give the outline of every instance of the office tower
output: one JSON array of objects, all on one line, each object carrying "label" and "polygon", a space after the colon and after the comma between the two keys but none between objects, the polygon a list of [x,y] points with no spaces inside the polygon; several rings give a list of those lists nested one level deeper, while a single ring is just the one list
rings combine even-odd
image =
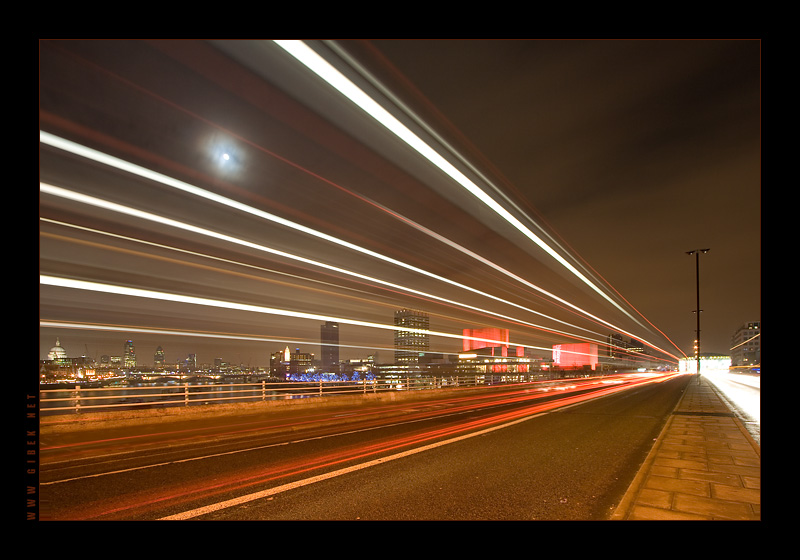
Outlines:
[{"label": "office tower", "polygon": [[161,368],[165,366],[165,353],[162,347],[158,346],[154,355],[154,367]]},{"label": "office tower", "polygon": [[612,333],[608,335],[607,340],[606,356],[616,358],[623,356],[626,352],[629,345],[620,333]]},{"label": "office tower", "polygon": [[339,323],[329,321],[320,326],[321,349],[322,367],[324,372],[333,373],[338,373],[339,369]]},{"label": "office tower", "polygon": [[760,321],[754,321],[745,324],[738,328],[732,337],[731,346],[731,362],[732,366],[746,368],[760,365],[761,357]]},{"label": "office tower", "polygon": [[290,367],[290,372],[293,374],[304,374],[313,371],[314,367],[314,353],[301,352],[299,348],[296,348],[294,353],[291,354]]},{"label": "office tower", "polygon": [[394,326],[399,327],[395,331],[394,343],[395,347],[395,364],[400,365],[414,366],[419,364],[420,356],[429,350],[429,316],[419,311],[406,309],[395,311],[394,318]]},{"label": "office tower", "polygon": [[134,346],[132,340],[127,340],[124,346],[123,359],[123,363],[125,368],[136,368],[136,358]]}]

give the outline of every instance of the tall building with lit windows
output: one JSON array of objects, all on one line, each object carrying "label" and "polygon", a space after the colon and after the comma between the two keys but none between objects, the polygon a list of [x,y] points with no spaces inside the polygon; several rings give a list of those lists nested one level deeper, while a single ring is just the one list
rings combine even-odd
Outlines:
[{"label": "tall building with lit windows", "polygon": [[136,368],[136,358],[135,349],[132,340],[127,340],[124,345],[123,360],[123,364],[125,368]]},{"label": "tall building with lit windows", "polygon": [[414,366],[419,365],[421,356],[429,350],[429,336],[430,320],[428,315],[416,310],[402,309],[395,312],[394,317],[394,324],[396,328],[394,337],[395,355],[395,365]]},{"label": "tall building with lit windows", "polygon": [[761,352],[760,321],[756,321],[747,323],[738,328],[732,337],[731,344],[731,366],[742,368],[752,367],[760,365]]},{"label": "tall building with lit windows", "polygon": [[606,357],[619,358],[625,354],[629,345],[625,338],[620,333],[612,333],[607,336]]},{"label": "tall building with lit windows", "polygon": [[154,357],[154,367],[161,368],[165,366],[166,364],[165,352],[161,346],[158,346],[155,352]]},{"label": "tall building with lit windows", "polygon": [[324,371],[330,373],[337,373],[339,369],[339,323],[329,321],[320,326],[321,349],[321,364]]}]

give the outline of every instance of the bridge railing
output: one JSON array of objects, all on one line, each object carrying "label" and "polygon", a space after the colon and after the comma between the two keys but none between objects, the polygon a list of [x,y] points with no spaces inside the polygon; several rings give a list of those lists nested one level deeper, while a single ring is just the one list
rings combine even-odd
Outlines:
[{"label": "bridge railing", "polygon": [[91,388],[77,384],[72,388],[40,389],[40,414],[46,415],[177,406],[190,406],[239,402],[310,398],[347,394],[360,394],[395,391],[424,390],[455,387],[472,387],[486,384],[487,380],[478,376],[448,376],[444,377],[414,377],[361,381],[278,382],[193,384],[187,383],[158,384],[153,386],[141,385],[128,385]]}]

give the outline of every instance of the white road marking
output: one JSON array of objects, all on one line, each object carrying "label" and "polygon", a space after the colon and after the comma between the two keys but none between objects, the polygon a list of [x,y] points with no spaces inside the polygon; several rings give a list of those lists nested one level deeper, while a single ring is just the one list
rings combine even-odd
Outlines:
[{"label": "white road marking", "polygon": [[419,453],[498,430],[530,420],[546,413],[544,412],[472,433],[392,455],[342,469],[257,492],[165,517],[159,520],[184,520],[193,518],[260,499],[336,477]]}]

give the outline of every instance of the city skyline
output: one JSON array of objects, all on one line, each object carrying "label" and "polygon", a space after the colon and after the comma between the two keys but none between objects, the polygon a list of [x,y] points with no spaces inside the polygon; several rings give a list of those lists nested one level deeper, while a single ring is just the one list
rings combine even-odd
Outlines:
[{"label": "city skyline", "polygon": [[[102,356],[122,358],[129,340],[133,343],[138,364],[151,365],[157,349],[161,347],[166,357],[166,363],[171,364],[179,363],[191,354],[197,355],[198,363],[212,364],[215,358],[220,358],[228,363],[237,365],[268,366],[270,358],[276,351],[281,351],[286,347],[312,353],[318,362],[324,363],[323,336],[321,331],[319,340],[293,340],[276,338],[270,341],[252,342],[248,347],[250,356],[260,356],[261,360],[251,358],[245,361],[232,359],[223,353],[231,347],[227,345],[218,347],[223,354],[218,355],[211,351],[203,351],[204,345],[192,338],[180,343],[175,347],[183,349],[175,354],[164,341],[171,338],[141,333],[142,339],[148,341],[143,345],[138,343],[136,336],[119,339],[115,342],[109,342],[107,334],[103,336],[102,348],[112,351],[103,352],[98,350],[94,353],[87,342],[82,342],[80,334],[69,336],[71,342],[63,343],[63,334],[52,341],[40,340],[40,360],[45,360],[56,339],[61,341],[60,346],[66,350],[68,358],[75,358],[85,355],[96,361]],[[376,354],[380,355],[386,363],[392,362],[395,354],[398,350],[396,337],[390,334],[385,337],[389,345],[361,346],[355,347],[343,345],[336,346],[342,356],[339,361],[364,358]],[[462,352],[462,341],[455,337],[447,347],[441,346],[426,351],[431,354],[446,353],[456,355]],[[67,347],[85,348],[89,353],[82,351],[75,353],[71,352]],[[115,353],[113,346],[118,342],[119,347]],[[86,336],[91,339],[92,333],[87,331]],[[343,334],[347,336],[346,327]],[[504,342],[498,338],[498,343]]]},{"label": "city skyline", "polygon": [[[323,358],[320,341],[277,339],[270,341],[254,342],[237,347],[234,343],[215,347],[216,351],[194,337],[181,337],[177,335],[159,338],[144,334],[140,337],[124,338],[109,341],[107,334],[97,343],[86,342],[95,339],[89,333],[84,340],[80,334],[67,334],[54,337],[49,340],[42,338],[40,342],[40,361],[48,360],[48,354],[58,341],[60,345],[67,353],[67,358],[77,358],[86,356],[97,362],[104,356],[121,359],[124,355],[126,341],[133,340],[137,364],[148,366],[153,365],[155,353],[159,347],[164,351],[166,364],[179,364],[193,354],[197,357],[198,363],[213,364],[215,359],[221,359],[230,364],[257,367],[269,366],[270,357],[277,351],[281,351],[288,346],[293,350],[296,348],[313,353],[321,363]],[[381,351],[387,354],[395,352],[393,347],[364,346],[359,348],[344,348],[348,351],[342,360],[361,358]],[[168,342],[173,336],[180,341],[172,343]]]},{"label": "city skyline", "polygon": [[[58,346],[66,352],[66,358],[71,359],[86,356],[99,364],[103,358],[116,359],[123,364],[127,349],[132,345],[137,367],[156,366],[157,357],[163,359],[166,365],[179,365],[194,356],[198,364],[213,365],[216,360],[221,360],[229,365],[253,367],[269,367],[271,357],[287,348],[312,354],[321,367],[326,368],[325,346],[336,347],[332,355],[337,357],[333,364],[376,356],[379,363],[405,363],[403,359],[397,360],[398,352],[404,356],[410,349],[419,348],[419,352],[427,354],[448,354],[454,356],[493,346],[498,349],[499,355],[523,355],[523,348],[513,346],[508,329],[488,328],[477,329],[467,328],[462,329],[462,339],[447,349],[439,348],[432,350],[426,346],[429,341],[417,342],[403,333],[406,328],[428,328],[412,325],[398,315],[409,310],[397,310],[395,314],[395,324],[399,327],[392,347],[373,347],[345,348],[344,356],[338,359],[342,346],[326,342],[325,330],[333,325],[338,329],[338,324],[327,322],[320,326],[320,339],[316,341],[303,341],[280,339],[255,343],[251,349],[261,349],[262,352],[250,353],[259,357],[246,360],[235,360],[224,353],[203,352],[203,344],[198,345],[199,351],[193,349],[192,343],[184,343],[183,347],[189,351],[170,352],[170,348],[160,343],[146,345],[146,350],[141,350],[134,337],[119,339],[119,352],[92,352],[87,342],[64,345],[58,335],[53,344],[48,345],[46,341],[41,341],[40,361],[48,360],[52,349]],[[530,353],[546,360],[551,357],[563,343],[554,345],[551,349],[542,348]],[[638,345],[637,341],[615,335],[613,344],[623,347],[630,342]],[[742,340],[741,329],[747,330],[748,322],[732,333],[731,338]],[[610,349],[601,343],[594,342],[604,356]],[[86,351],[76,353],[68,351],[67,346],[83,347]],[[703,354],[728,355],[728,353],[708,351]],[[425,315],[421,312],[413,311],[412,316]],[[613,354],[619,357],[625,354],[617,351]],[[112,346],[104,341],[106,351]],[[490,343],[486,340],[494,340],[496,344]]]}]

